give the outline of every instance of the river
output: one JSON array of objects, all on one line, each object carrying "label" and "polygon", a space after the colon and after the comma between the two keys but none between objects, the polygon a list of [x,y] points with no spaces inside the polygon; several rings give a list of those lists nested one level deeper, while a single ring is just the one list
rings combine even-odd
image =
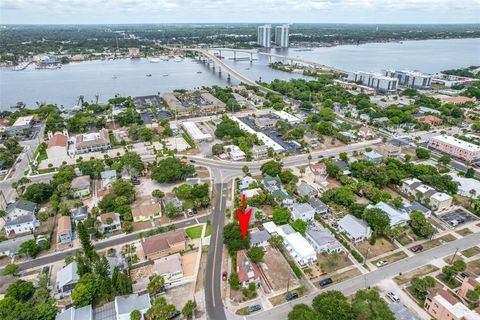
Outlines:
[{"label": "river", "polygon": [[[0,68],[0,110],[7,110],[18,101],[26,103],[28,107],[35,107],[37,102],[54,103],[69,108],[75,105],[80,95],[84,95],[86,101],[94,101],[97,94],[101,103],[116,94],[133,96],[148,95],[166,92],[181,88],[192,89],[203,86],[237,84],[236,80],[227,81],[225,74],[220,75],[202,64],[187,58],[178,63],[172,60],[152,63],[145,59],[121,59],[106,61],[89,61],[64,65],[61,69],[51,70],[36,70],[32,66],[22,71],[14,71],[9,68]],[[317,48],[307,51],[292,48],[284,50],[272,50],[272,52],[298,57],[347,70],[379,71],[386,68],[407,69],[415,69],[426,72],[434,73],[442,70],[480,64],[480,39],[449,39],[444,40],[406,41],[402,43],[373,43],[356,46],[350,45]],[[276,78],[285,79],[302,77],[301,75],[273,70],[268,67],[268,58],[262,57],[252,63],[248,61],[233,61],[229,59],[231,53],[222,52],[227,63],[252,80],[270,81]]]}]

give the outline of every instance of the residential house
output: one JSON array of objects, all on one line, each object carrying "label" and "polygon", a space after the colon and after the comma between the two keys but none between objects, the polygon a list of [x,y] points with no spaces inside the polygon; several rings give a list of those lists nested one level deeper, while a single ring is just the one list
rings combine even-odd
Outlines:
[{"label": "residential house", "polygon": [[336,165],[340,168],[343,174],[348,176],[349,174],[350,176],[351,172],[347,163],[341,160],[337,160],[333,163]]},{"label": "residential house", "polygon": [[31,232],[40,226],[40,222],[36,218],[34,214],[30,214],[28,215],[23,215],[16,218],[12,219],[7,218],[4,226],[5,232],[8,235],[15,234],[19,234]]},{"label": "residential house", "polygon": [[450,173],[448,174],[452,177],[452,181],[456,182],[458,185],[458,189],[457,194],[467,197],[472,197],[476,199],[480,197],[480,183],[477,179],[461,177],[459,176],[455,173]]},{"label": "residential house", "polygon": [[172,254],[182,251],[186,249],[186,234],[183,228],[177,230],[171,231],[164,233],[145,238],[143,238],[141,243],[143,250],[145,259],[153,260]]},{"label": "residential house", "polygon": [[274,199],[278,202],[279,202],[284,206],[288,206],[293,204],[294,203],[294,199],[288,195],[289,194],[282,189],[280,189],[272,192],[272,195]]},{"label": "residential house", "polygon": [[400,181],[402,182],[401,189],[402,192],[408,195],[416,195],[416,189],[423,184],[419,179],[415,178],[410,178]]},{"label": "residential house", "polygon": [[98,132],[80,134],[75,137],[75,141],[74,148],[69,148],[73,154],[82,154],[86,153],[99,151],[106,150],[111,148],[109,134],[107,129],[102,129]]},{"label": "residential house", "polygon": [[238,280],[242,287],[248,287],[249,283],[254,283],[258,286],[260,282],[261,274],[259,269],[257,265],[251,262],[247,255],[247,251],[244,249],[237,251],[237,268]]},{"label": "residential house", "polygon": [[467,300],[468,301],[467,293],[472,290],[473,290],[477,287],[480,286],[480,276],[476,276],[476,277],[469,276],[469,277],[464,278],[461,286],[459,290],[458,288],[457,294],[462,298]]},{"label": "residential house", "polygon": [[378,164],[382,162],[383,160],[383,156],[380,154],[374,151],[369,151],[371,152],[364,152],[363,154],[363,158],[368,161],[370,161],[376,164]]},{"label": "residential house", "polygon": [[112,182],[114,182],[117,178],[117,174],[116,170],[109,170],[101,172],[101,189],[104,190],[105,190],[111,187]]},{"label": "residential house", "polygon": [[245,176],[240,180],[239,187],[240,191],[242,191],[247,190],[250,186],[252,184],[257,181],[250,176]]},{"label": "residential house", "polygon": [[384,159],[388,159],[390,158],[395,159],[399,159],[401,155],[402,149],[400,146],[397,146],[391,143],[385,143],[380,145],[378,149],[378,153],[382,155]]},{"label": "residential house", "polygon": [[371,237],[372,231],[369,225],[363,220],[357,218],[349,214],[344,217],[338,222],[338,231],[345,233],[348,238],[352,241],[356,243],[360,242]]},{"label": "residential house", "polygon": [[259,231],[250,233],[250,245],[252,246],[256,246],[263,247],[267,245],[268,241],[271,237],[271,235],[265,230],[261,230],[263,231]]},{"label": "residential house", "polygon": [[360,128],[357,133],[358,136],[364,139],[372,139],[375,135],[374,131],[371,128],[364,126]]},{"label": "residential house", "polygon": [[409,204],[404,206],[404,208],[410,215],[412,211],[417,211],[421,212],[427,217],[429,217],[431,214],[431,210],[423,205],[416,201],[413,201],[413,202]]},{"label": "residential house", "polygon": [[268,147],[265,145],[256,145],[251,148],[253,160],[254,159],[257,160],[263,159],[268,157]]},{"label": "residential house", "polygon": [[181,278],[184,276],[182,265],[182,256],[178,253],[162,257],[154,261],[154,268],[156,274],[163,277],[167,283],[172,282]]},{"label": "residential house", "polygon": [[110,212],[108,213],[104,213],[98,216],[97,219],[100,223],[98,227],[99,232],[104,233],[106,233],[114,231],[119,230],[121,229],[121,225],[120,214],[115,212]]},{"label": "residential house", "polygon": [[184,214],[182,213],[183,209],[183,205],[181,201],[176,197],[171,197],[173,198],[162,199],[162,201],[163,209],[166,210],[170,205],[174,211],[175,210],[180,214]]},{"label": "residential house", "polygon": [[20,199],[12,203],[7,205],[6,209],[7,215],[7,219],[13,219],[26,215],[35,215],[38,209],[37,204],[33,202],[25,200]]},{"label": "residential house", "polygon": [[246,155],[238,146],[234,145],[228,145],[223,147],[224,151],[225,152],[229,155],[230,159],[236,161],[244,160]]},{"label": "residential house", "polygon": [[56,288],[57,292],[60,292],[64,294],[70,294],[73,289],[80,278],[77,272],[78,268],[77,262],[74,261],[64,267],[57,272],[56,283]]},{"label": "residential house", "polygon": [[329,207],[324,203],[320,200],[317,198],[313,197],[309,199],[308,203],[312,206],[315,211],[316,214],[323,215],[329,212]]},{"label": "residential house", "polygon": [[93,311],[92,306],[91,304],[86,306],[77,308],[73,307],[71,307],[56,315],[55,320],[93,320]]},{"label": "residential house", "polygon": [[78,177],[77,177],[73,179],[71,183],[71,187],[73,191],[73,196],[77,198],[82,198],[89,197],[91,193],[91,181],[90,176],[86,175]]},{"label": "residential house", "polygon": [[374,208],[379,209],[385,212],[388,216],[390,220],[390,227],[393,228],[406,225],[410,220],[410,217],[407,211],[403,209],[396,209],[384,202],[378,202],[377,204],[373,205],[368,205],[367,208],[369,209]]},{"label": "residential house", "polygon": [[301,197],[305,197],[305,196],[309,197],[316,196],[318,193],[318,191],[312,186],[306,182],[304,181],[303,180],[297,188],[297,194]]},{"label": "residential house", "polygon": [[71,211],[71,215],[72,219],[75,224],[78,224],[78,222],[83,221],[88,218],[88,208],[87,206],[83,206],[74,209]]},{"label": "residential house", "polygon": [[302,266],[312,264],[317,260],[317,256],[315,250],[311,244],[298,232],[294,232],[285,236],[284,239],[285,248],[289,251],[290,255],[294,258],[297,263]]},{"label": "residential house", "polygon": [[115,268],[117,268],[121,271],[126,269],[128,266],[127,260],[124,253],[115,251],[116,252],[109,253],[106,257],[109,266],[109,270],[110,274],[113,274]]},{"label": "residential house", "polygon": [[130,320],[132,311],[137,310],[143,315],[151,308],[150,295],[147,293],[141,295],[137,293],[121,296],[116,296],[114,301],[115,307],[116,320]]},{"label": "residential house", "polygon": [[442,119],[436,116],[432,115],[425,115],[427,116],[422,116],[417,118],[417,121],[420,123],[427,124],[432,126],[439,125],[442,123]]},{"label": "residential house", "polygon": [[63,132],[55,132],[53,135],[51,131],[48,132],[48,136],[49,140],[46,150],[47,155],[48,159],[65,159],[68,155],[68,140],[69,136],[66,128]]},{"label": "residential house", "polygon": [[248,189],[241,192],[242,196],[244,195],[246,199],[249,199],[253,197],[262,193],[263,193],[263,190],[260,188],[256,188],[252,189]]},{"label": "residential house", "polygon": [[326,172],[326,167],[325,163],[312,163],[307,167],[306,174],[308,176],[312,175],[315,183],[324,183],[326,180],[327,173]]},{"label": "residential house", "polygon": [[73,232],[71,218],[68,216],[61,216],[58,218],[57,225],[57,232],[58,242],[64,244],[68,244],[72,242],[73,240]]},{"label": "residential house", "polygon": [[305,237],[309,243],[313,246],[318,253],[324,253],[322,252],[331,253],[339,253],[343,250],[341,244],[337,241],[335,237],[328,229],[309,226],[306,231]]},{"label": "residential house", "polygon": [[433,210],[438,211],[442,211],[447,209],[451,207],[453,199],[451,196],[445,193],[439,192],[434,193],[430,198],[430,203]]},{"label": "residential house", "polygon": [[262,183],[266,189],[268,191],[271,193],[277,190],[281,189],[282,185],[280,178],[277,176],[278,177],[274,177],[267,175],[265,175],[264,179],[263,177]]},{"label": "residential house", "polygon": [[18,237],[10,239],[0,242],[0,257],[7,256],[12,258],[18,255],[19,250],[22,243],[27,242],[25,241],[35,240],[35,237],[32,235],[26,235],[24,236]]},{"label": "residential house", "polygon": [[292,214],[292,218],[293,220],[300,219],[304,221],[312,221],[314,218],[315,214],[315,210],[310,204],[306,203],[295,203],[291,206],[290,210]]},{"label": "residential house", "polygon": [[365,122],[369,122],[370,120],[370,116],[367,114],[360,114],[359,117],[359,119]]},{"label": "residential house", "polygon": [[446,289],[440,288],[442,289],[436,289],[429,293],[426,298],[424,305],[425,310],[436,320],[480,320],[480,314],[475,310],[470,310],[469,308],[459,301],[450,293]]},{"label": "residential house", "polygon": [[152,204],[143,205],[137,206],[139,207],[132,208],[132,214],[134,223],[135,222],[148,221],[152,221],[155,219],[160,218],[162,213],[161,210],[161,205],[158,203],[150,203]]}]

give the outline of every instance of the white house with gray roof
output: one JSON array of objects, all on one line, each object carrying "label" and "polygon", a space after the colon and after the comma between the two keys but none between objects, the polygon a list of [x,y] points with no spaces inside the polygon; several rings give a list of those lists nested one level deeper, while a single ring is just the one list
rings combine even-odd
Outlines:
[{"label": "white house with gray roof", "polygon": [[367,209],[376,208],[381,210],[385,212],[388,216],[390,220],[390,227],[392,228],[405,225],[410,221],[410,217],[408,212],[404,209],[396,209],[384,202],[380,202],[374,205],[369,205],[368,204]]},{"label": "white house with gray roof", "polygon": [[332,253],[336,252],[337,253],[341,252],[342,248],[341,244],[337,241],[335,237],[328,229],[324,228],[309,226],[306,231],[305,237],[309,243],[313,246],[318,253],[324,253],[322,252]]},{"label": "white house with gray roof", "polygon": [[57,292],[69,295],[73,289],[80,278],[77,272],[78,268],[77,262],[72,262],[63,268],[57,272],[56,285]]},{"label": "white house with gray roof", "polygon": [[267,246],[268,241],[271,237],[271,236],[268,231],[264,230],[261,231],[253,232],[250,234],[250,244],[251,246],[255,246],[264,247],[266,244]]},{"label": "white house with gray roof", "polygon": [[297,194],[301,197],[302,197],[309,196],[307,197],[316,196],[318,193],[318,191],[312,186],[306,182],[304,181],[303,180],[297,188]]},{"label": "white house with gray roof", "polygon": [[55,320],[93,320],[93,312],[92,305],[89,305],[79,308],[71,307],[65,310],[56,316]]},{"label": "white house with gray roof", "polygon": [[255,178],[254,180],[251,176],[246,176],[240,180],[240,184],[239,186],[241,191],[247,190],[250,186],[251,184],[255,182]]},{"label": "white house with gray roof", "polygon": [[325,214],[329,211],[329,207],[319,199],[314,197],[310,198],[308,203],[314,208],[315,212],[316,213],[321,215]]},{"label": "white house with gray roof", "polygon": [[20,248],[21,244],[27,241],[35,239],[33,235],[26,235],[26,236],[14,238],[0,242],[0,257],[5,256],[13,257],[17,255]]},{"label": "white house with gray roof", "polygon": [[339,231],[344,233],[350,240],[356,243],[364,240],[370,238],[372,231],[368,224],[363,220],[357,218],[352,215],[348,214],[339,221],[337,227]]},{"label": "white house with gray roof", "polygon": [[8,205],[7,205],[6,209],[7,215],[7,219],[15,219],[21,216],[28,215],[34,215],[37,211],[37,204],[33,202],[25,200],[20,199]]},{"label": "white house with gray roof", "polygon": [[36,219],[35,214],[29,214],[27,215],[23,215],[13,219],[8,219],[7,217],[4,227],[5,231],[7,235],[14,234],[21,234],[30,232],[34,230],[40,226],[40,222]]},{"label": "white house with gray roof", "polygon": [[315,211],[315,210],[310,204],[306,203],[295,203],[291,206],[290,210],[292,214],[292,218],[293,220],[300,219],[306,221],[310,221],[314,219]]}]

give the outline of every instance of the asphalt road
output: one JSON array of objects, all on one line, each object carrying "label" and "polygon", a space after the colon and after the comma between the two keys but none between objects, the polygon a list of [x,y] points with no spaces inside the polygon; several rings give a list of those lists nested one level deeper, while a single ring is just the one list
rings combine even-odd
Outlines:
[{"label": "asphalt road", "polygon": [[[74,255],[80,249],[76,248],[59,252],[51,255],[38,257],[32,260],[27,261],[22,263],[18,263],[19,269],[21,271],[32,268],[36,268],[51,264],[58,261],[66,259],[65,257]],[[115,246],[125,244],[129,242],[135,241],[138,237],[138,233],[132,233],[130,234],[126,234],[121,236],[117,236],[111,239],[95,243],[94,242],[94,246],[97,251],[103,250]],[[199,217],[195,219],[184,220],[174,224],[176,228],[184,228],[192,226],[197,224],[196,219],[200,223],[204,223],[210,218],[211,214]],[[3,270],[3,268],[0,268],[0,274]]]},{"label": "asphalt road", "polygon": [[222,320],[226,318],[222,297],[222,281],[223,241],[223,228],[225,220],[225,214],[227,194],[227,183],[221,182],[223,183],[215,183],[215,187],[214,191],[215,197],[215,206],[213,210],[211,225],[211,236],[206,268],[205,281],[205,294],[206,308],[208,319]]},{"label": "asphalt road", "polygon": [[[457,249],[461,251],[480,244],[480,233],[475,233],[459,239],[419,253],[412,257],[408,257],[399,261],[370,272],[356,277],[329,287],[321,291],[317,291],[297,300],[280,305],[272,309],[266,310],[244,318],[250,319],[275,320],[287,319],[287,316],[293,305],[301,303],[311,304],[313,298],[323,291],[332,290],[337,290],[342,292],[347,296],[368,287],[372,287],[382,280],[394,277],[401,272],[405,273],[409,271],[428,264],[433,260],[454,254]],[[228,319],[240,319],[242,318],[229,313]]]}]

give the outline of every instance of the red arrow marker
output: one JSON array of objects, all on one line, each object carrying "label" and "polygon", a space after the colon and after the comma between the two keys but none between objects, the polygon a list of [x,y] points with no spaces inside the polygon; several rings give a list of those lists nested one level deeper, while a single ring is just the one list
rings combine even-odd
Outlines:
[{"label": "red arrow marker", "polygon": [[252,211],[251,207],[246,213],[246,201],[245,194],[242,194],[242,211],[240,211],[237,207],[236,212],[236,213],[241,231],[242,237],[244,240],[246,237],[247,232],[250,218]]}]

